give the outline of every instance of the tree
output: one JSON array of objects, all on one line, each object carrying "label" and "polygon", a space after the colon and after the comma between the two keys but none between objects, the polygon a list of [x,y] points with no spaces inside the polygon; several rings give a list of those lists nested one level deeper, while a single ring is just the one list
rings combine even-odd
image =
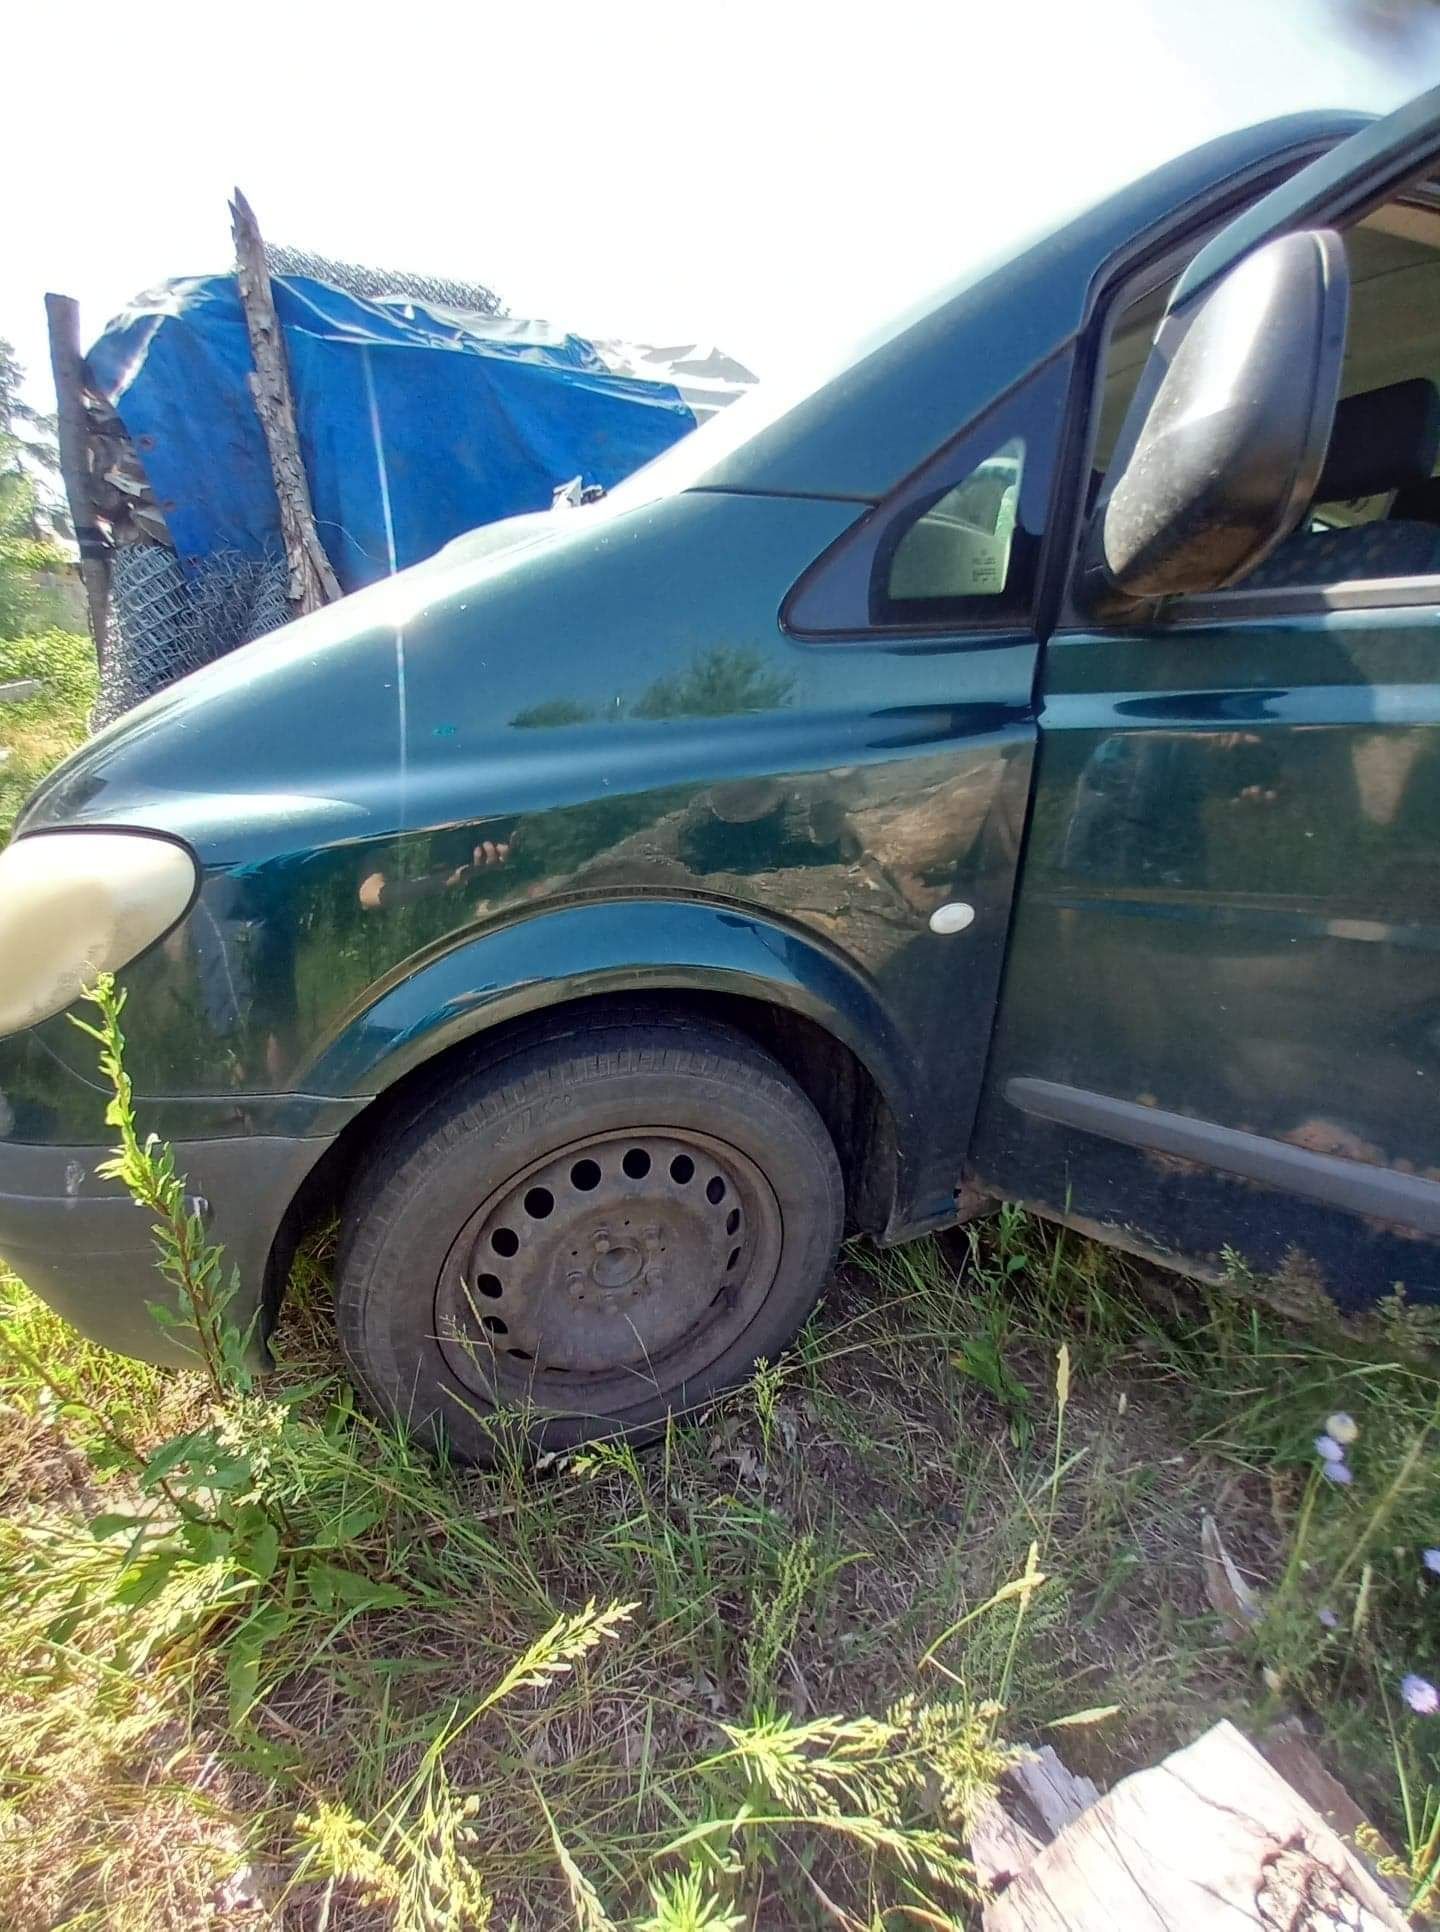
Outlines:
[{"label": "tree", "polygon": [[65,572],[70,562],[56,539],[70,534],[59,505],[58,468],[53,421],[27,404],[22,395],[23,373],[9,344],[0,338],[0,639],[19,636],[54,619],[55,596],[38,581],[44,572]]},{"label": "tree", "polygon": [[683,672],[655,680],[634,704],[632,716],[644,719],[733,716],[771,710],[790,702],[794,677],[767,669],[761,654],[751,649],[719,646],[695,657]]},{"label": "tree", "polygon": [[[9,342],[0,337],[0,487],[17,476],[30,488],[17,494],[24,497],[25,534],[38,542],[71,536],[60,476],[55,418],[36,409],[23,398],[25,372]],[[17,493],[11,493],[8,509],[14,514]]]}]

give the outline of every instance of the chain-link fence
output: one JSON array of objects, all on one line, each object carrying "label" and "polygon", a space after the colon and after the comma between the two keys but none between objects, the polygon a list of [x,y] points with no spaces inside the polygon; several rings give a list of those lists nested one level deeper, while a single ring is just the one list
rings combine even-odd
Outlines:
[{"label": "chain-link fence", "polygon": [[376,300],[398,296],[424,303],[468,311],[483,316],[498,316],[504,311],[500,298],[486,286],[437,277],[345,263],[316,252],[267,242],[265,246],[266,261],[272,275],[309,277],[329,284],[360,298]]},{"label": "chain-link fence", "polygon": [[238,645],[281,627],[290,617],[285,566],[281,559],[254,560],[229,552],[203,559],[185,573],[174,551],[160,544],[117,547],[113,555],[110,623],[93,724],[98,729],[175,680],[228,653]]}]

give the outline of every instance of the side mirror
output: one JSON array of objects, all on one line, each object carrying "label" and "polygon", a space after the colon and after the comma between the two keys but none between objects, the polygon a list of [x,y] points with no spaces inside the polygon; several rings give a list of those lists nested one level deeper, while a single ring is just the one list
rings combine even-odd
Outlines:
[{"label": "side mirror", "polygon": [[1085,589],[1097,605],[1123,598],[1136,601],[1218,589],[1252,569],[1293,530],[1313,496],[1321,472],[1335,411],[1346,333],[1349,281],[1344,245],[1331,230],[1284,235],[1248,255],[1217,284],[1163,319],[1085,538]]}]

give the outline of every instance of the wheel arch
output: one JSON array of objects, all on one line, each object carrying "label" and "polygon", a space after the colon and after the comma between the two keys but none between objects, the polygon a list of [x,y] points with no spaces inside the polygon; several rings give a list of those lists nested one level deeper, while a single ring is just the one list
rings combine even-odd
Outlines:
[{"label": "wheel arch", "polygon": [[727,1024],[772,1054],[815,1105],[837,1149],[845,1185],[847,1227],[882,1235],[905,1219],[906,1126],[914,1119],[913,1068],[876,991],[855,969],[814,937],[735,908],[681,901],[611,902],[542,913],[453,948],[396,980],[321,1049],[305,1078],[308,1089],[370,1096],[305,1181],[281,1223],[266,1272],[265,1301],[271,1319],[278,1309],[294,1250],[307,1228],[337,1206],[371,1145],[421,1112],[439,1083],[478,1064],[488,1064],[559,1030],[660,1014]]}]

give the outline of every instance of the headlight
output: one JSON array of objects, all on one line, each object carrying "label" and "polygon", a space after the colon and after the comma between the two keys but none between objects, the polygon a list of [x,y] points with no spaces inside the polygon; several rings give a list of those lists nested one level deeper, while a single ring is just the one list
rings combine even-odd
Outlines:
[{"label": "headlight", "polygon": [[196,864],[184,847],[166,838],[122,831],[67,832],[22,836],[0,854],[0,1036],[30,1027],[71,1005],[103,972],[121,969],[174,925],[190,905],[198,880]]}]

